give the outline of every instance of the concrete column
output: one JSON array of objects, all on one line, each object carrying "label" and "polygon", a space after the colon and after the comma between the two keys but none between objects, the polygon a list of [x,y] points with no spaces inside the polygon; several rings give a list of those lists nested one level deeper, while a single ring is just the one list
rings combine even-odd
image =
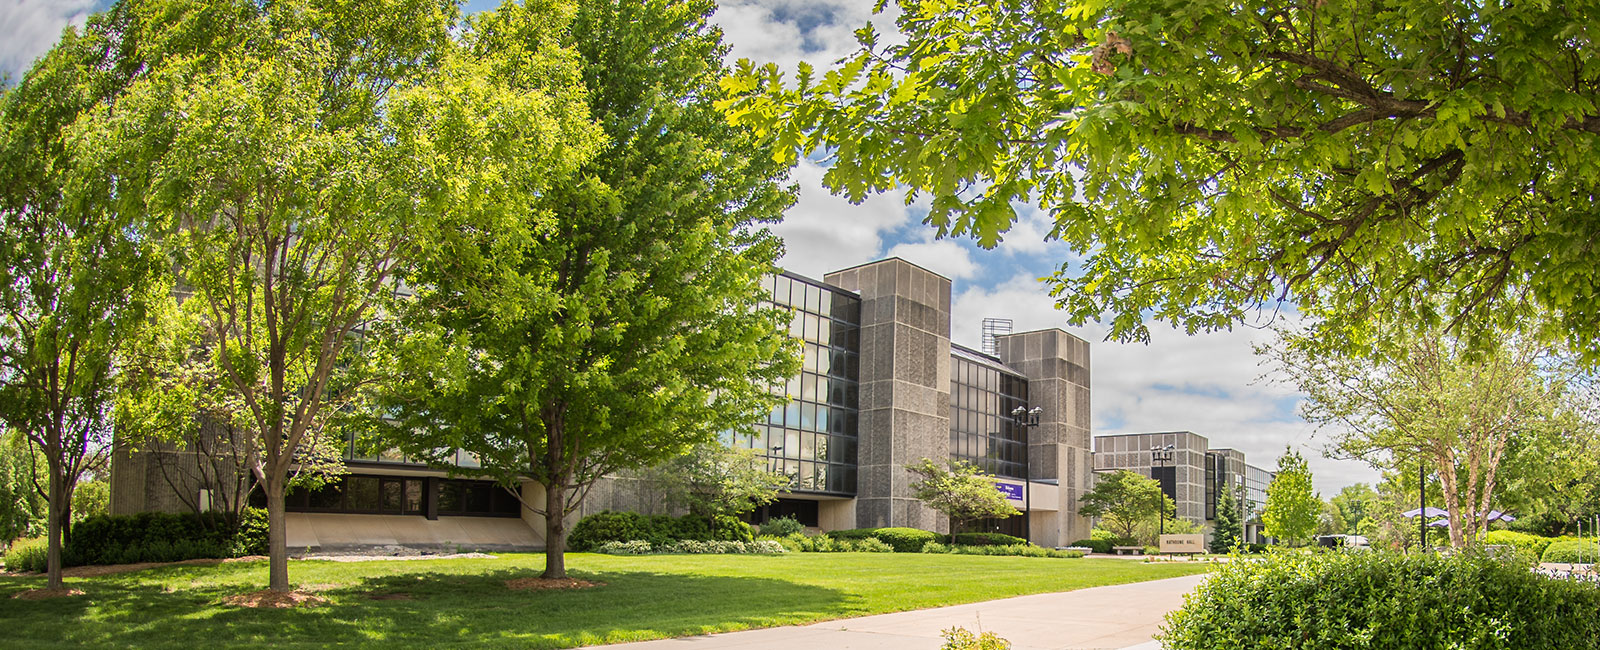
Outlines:
[{"label": "concrete column", "polygon": [[858,480],[855,519],[857,527],[905,526],[944,532],[949,528],[945,518],[912,497],[909,486],[915,478],[903,467],[926,457],[942,464],[949,458],[950,322],[951,280],[896,257],[828,274],[824,281],[861,294]]},{"label": "concrete column", "polygon": [[1057,517],[1035,517],[1030,531],[1038,545],[1063,545],[1090,536],[1089,519],[1078,514],[1079,498],[1092,487],[1093,460],[1090,436],[1090,348],[1086,341],[1059,329],[1050,329],[1002,336],[997,339],[1000,360],[1029,378],[1029,407],[1042,407],[1040,424],[1029,432],[1029,472],[1034,481],[1056,479],[1060,509]]}]

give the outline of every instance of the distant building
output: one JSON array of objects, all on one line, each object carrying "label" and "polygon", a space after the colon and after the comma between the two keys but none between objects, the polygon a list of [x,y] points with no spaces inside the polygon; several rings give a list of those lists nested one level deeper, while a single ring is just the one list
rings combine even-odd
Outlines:
[{"label": "distant building", "polygon": [[1187,431],[1166,432],[1099,435],[1093,438],[1095,471],[1103,473],[1126,469],[1157,480],[1166,494],[1176,505],[1175,515],[1204,528],[1208,537],[1214,526],[1219,499],[1225,491],[1232,491],[1236,507],[1242,508],[1245,516],[1241,518],[1245,542],[1261,544],[1264,540],[1260,515],[1265,506],[1267,486],[1273,478],[1273,473],[1247,463],[1241,451],[1225,448],[1210,448],[1206,437]]}]

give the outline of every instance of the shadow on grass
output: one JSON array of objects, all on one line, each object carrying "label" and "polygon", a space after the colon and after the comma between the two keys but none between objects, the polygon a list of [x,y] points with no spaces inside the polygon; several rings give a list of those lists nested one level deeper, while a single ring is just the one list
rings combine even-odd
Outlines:
[{"label": "shadow on grass", "polygon": [[[332,601],[324,606],[283,610],[240,609],[219,604],[224,597],[260,588],[258,571],[201,573],[192,568],[165,570],[144,575],[87,580],[77,585],[90,593],[83,598],[48,601],[11,600],[11,593],[36,586],[22,580],[0,580],[0,625],[8,647],[99,646],[104,647],[232,647],[263,644],[273,647],[320,647],[332,644],[381,648],[471,645],[478,647],[556,648],[679,636],[774,625],[845,615],[856,598],[835,590],[769,578],[693,575],[629,571],[571,571],[572,577],[606,584],[584,589],[517,591],[505,587],[505,581],[537,575],[536,568],[517,568],[476,571],[395,570],[384,575],[352,576],[320,591]],[[301,573],[302,587],[323,577]]]}]

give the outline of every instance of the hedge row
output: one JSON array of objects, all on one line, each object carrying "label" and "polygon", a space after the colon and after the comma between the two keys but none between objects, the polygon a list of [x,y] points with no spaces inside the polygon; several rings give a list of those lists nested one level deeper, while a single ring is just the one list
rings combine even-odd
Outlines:
[{"label": "hedge row", "polygon": [[934,532],[905,527],[886,527],[884,528],[871,528],[851,529],[829,532],[828,535],[836,539],[848,539],[852,540],[875,539],[887,544],[894,552],[911,553],[921,552],[924,546],[929,543],[945,541],[945,536]]},{"label": "hedge row", "polygon": [[1170,613],[1158,640],[1173,650],[1233,649],[1246,647],[1298,648],[1449,648],[1555,650],[1600,648],[1600,588],[1588,584],[1547,579],[1516,563],[1507,563],[1481,554],[1435,555],[1377,551],[1360,553],[1273,553],[1262,561],[1226,563],[1215,568],[1180,609]]},{"label": "hedge row", "polygon": [[[74,524],[70,538],[62,550],[63,566],[124,564],[146,562],[168,562],[201,558],[226,558],[267,552],[267,517],[264,509],[249,508],[237,519],[227,513],[211,512],[206,514],[146,512],[129,515],[95,515]],[[46,568],[47,541],[39,539],[18,541],[5,555],[5,564],[9,570],[43,572]]]},{"label": "hedge row", "polygon": [[922,553],[942,553],[962,555],[1007,556],[1065,558],[1081,558],[1086,554],[1080,550],[1059,550],[1024,544],[1004,545],[948,545],[940,543],[929,543],[923,547]]},{"label": "hedge row", "polygon": [[716,541],[682,540],[664,545],[653,545],[643,539],[623,542],[607,542],[597,547],[594,552],[615,555],[676,554],[780,554],[786,552],[786,548],[780,543],[770,540],[759,540],[747,542],[733,541]]},{"label": "hedge row", "polygon": [[1564,539],[1552,541],[1543,552],[1541,561],[1551,563],[1589,563],[1600,564],[1600,548],[1594,538],[1586,539]]},{"label": "hedge row", "polygon": [[645,541],[656,547],[683,540],[706,541],[729,541],[748,542],[754,539],[751,525],[732,517],[720,516],[709,519],[691,515],[676,517],[661,515],[647,516],[632,512],[605,511],[582,518],[574,527],[568,539],[567,549],[580,552],[591,551],[608,542]]}]

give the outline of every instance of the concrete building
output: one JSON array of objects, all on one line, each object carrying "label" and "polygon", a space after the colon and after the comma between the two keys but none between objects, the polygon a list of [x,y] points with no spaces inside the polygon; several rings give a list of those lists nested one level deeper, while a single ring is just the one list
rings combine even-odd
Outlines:
[{"label": "concrete building", "polygon": [[[981,524],[987,529],[1025,536],[1043,546],[1063,545],[1089,536],[1089,521],[1077,514],[1078,497],[1088,488],[1094,470],[1090,444],[1090,355],[1088,342],[1056,329],[996,336],[994,356],[951,343],[951,280],[900,259],[892,258],[829,273],[820,281],[785,272],[769,277],[771,303],[791,311],[790,334],[804,343],[803,370],[783,385],[771,387],[790,399],[756,425],[754,435],[724,434],[725,443],[755,449],[773,469],[790,477],[790,485],[778,501],[754,515],[757,520],[786,514],[824,530],[902,525],[947,533],[947,520],[911,496],[912,475],[903,467],[922,458],[968,460],[992,472],[1024,517]],[[327,488],[290,495],[289,546],[296,549],[374,545],[510,547],[542,547],[543,522],[492,482],[445,478],[445,473],[396,454],[358,455],[353,444],[345,451],[350,474]],[[117,455],[112,468],[112,512],[179,508],[179,500],[162,496],[163,491],[204,491],[206,479],[171,481],[161,456],[186,453],[169,449]],[[606,509],[650,510],[651,489],[623,476],[594,485],[577,517]],[[1041,409],[1035,426],[1019,424],[1009,416],[1017,407]],[[539,499],[540,486],[529,482],[522,487],[524,498]],[[458,454],[457,464],[470,469],[476,462],[469,454]]]},{"label": "concrete building", "polygon": [[1218,503],[1224,491],[1232,491],[1236,506],[1243,510],[1242,524],[1245,542],[1263,543],[1260,514],[1265,506],[1267,485],[1272,481],[1273,473],[1247,463],[1243,452],[1226,448],[1211,448],[1206,437],[1187,431],[1113,434],[1094,436],[1094,471],[1104,473],[1127,469],[1157,480],[1168,497],[1174,501],[1176,512],[1171,514],[1203,528],[1209,536],[1215,521]]}]

